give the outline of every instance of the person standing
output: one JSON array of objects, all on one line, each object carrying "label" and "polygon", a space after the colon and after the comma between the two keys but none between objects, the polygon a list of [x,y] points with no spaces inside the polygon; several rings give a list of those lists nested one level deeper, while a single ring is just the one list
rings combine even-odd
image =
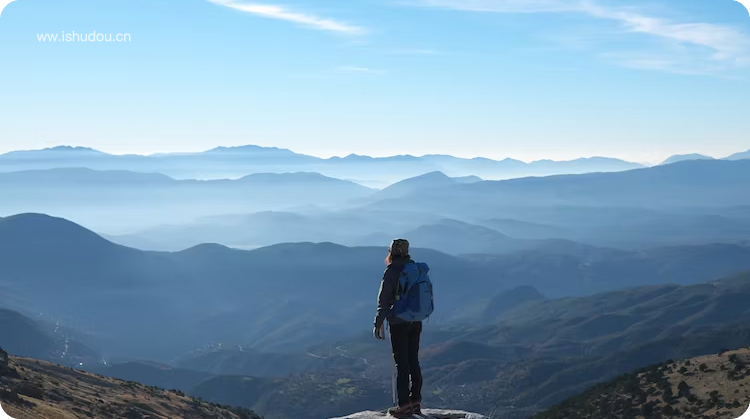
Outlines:
[{"label": "person standing", "polygon": [[388,321],[393,354],[397,372],[397,406],[389,409],[388,413],[397,418],[407,418],[421,413],[422,401],[421,391],[423,382],[419,360],[420,339],[423,325],[422,321],[431,314],[433,309],[432,294],[432,284],[427,274],[429,270],[426,264],[413,262],[409,253],[409,242],[404,239],[396,239],[391,243],[385,262],[387,266],[381,283],[373,333],[376,339],[385,340],[385,322]]}]

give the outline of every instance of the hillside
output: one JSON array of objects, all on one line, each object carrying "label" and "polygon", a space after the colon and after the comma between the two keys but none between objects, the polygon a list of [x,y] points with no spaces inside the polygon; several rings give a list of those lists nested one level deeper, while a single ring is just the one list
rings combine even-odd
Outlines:
[{"label": "hillside", "polygon": [[15,354],[44,358],[57,356],[64,351],[52,337],[46,333],[33,321],[17,312],[0,308],[0,347],[5,348]]},{"label": "hillside", "polygon": [[750,348],[729,351],[723,351],[718,354],[656,364],[616,378],[605,384],[598,385],[582,394],[570,398],[558,405],[534,415],[532,419],[555,419],[608,418],[612,419],[674,417],[691,418],[736,419],[746,412],[750,403]]},{"label": "hillside", "polygon": [[187,419],[261,419],[248,409],[235,409],[206,402],[186,396],[179,392],[166,391],[136,383],[107,378],[34,359],[11,357],[3,363],[4,353],[0,352],[0,401],[4,410],[12,417],[22,419],[70,419],[82,417],[92,417],[106,419],[139,419],[143,418],[164,419],[177,417]]},{"label": "hillside", "polygon": [[62,328],[58,326],[54,327],[37,322],[15,311],[0,308],[0,347],[4,348],[15,355],[40,359],[52,360],[67,365],[75,365],[83,363],[97,362],[101,357],[94,351],[77,341]]}]

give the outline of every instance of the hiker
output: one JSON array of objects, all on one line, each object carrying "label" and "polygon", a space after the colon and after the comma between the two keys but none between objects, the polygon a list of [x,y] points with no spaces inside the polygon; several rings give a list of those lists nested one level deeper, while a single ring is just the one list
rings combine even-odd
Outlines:
[{"label": "hiker", "polygon": [[415,414],[421,414],[422,400],[421,394],[422,378],[418,357],[423,321],[433,312],[432,286],[428,274],[429,269],[425,263],[418,264],[411,260],[409,253],[409,242],[404,239],[396,239],[391,243],[385,262],[387,266],[380,289],[373,333],[376,339],[385,340],[385,329],[384,322],[388,320],[394,361],[397,369],[397,406],[387,412],[397,418],[408,418]]}]

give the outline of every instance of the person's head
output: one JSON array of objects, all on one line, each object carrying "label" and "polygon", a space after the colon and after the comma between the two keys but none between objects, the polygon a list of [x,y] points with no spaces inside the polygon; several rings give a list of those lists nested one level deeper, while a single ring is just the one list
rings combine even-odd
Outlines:
[{"label": "person's head", "polygon": [[409,250],[409,242],[404,239],[396,239],[392,241],[389,247],[389,251],[385,261],[387,265],[398,259],[410,259]]}]

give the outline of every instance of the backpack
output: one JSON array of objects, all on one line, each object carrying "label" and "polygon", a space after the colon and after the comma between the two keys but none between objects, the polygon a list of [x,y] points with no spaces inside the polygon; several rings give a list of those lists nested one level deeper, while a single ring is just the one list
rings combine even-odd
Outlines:
[{"label": "backpack", "polygon": [[430,269],[426,264],[422,263],[409,262],[404,267],[399,278],[399,282],[393,309],[393,316],[399,319],[409,322],[415,322],[422,321],[428,318],[434,312],[433,286],[428,274]]}]

